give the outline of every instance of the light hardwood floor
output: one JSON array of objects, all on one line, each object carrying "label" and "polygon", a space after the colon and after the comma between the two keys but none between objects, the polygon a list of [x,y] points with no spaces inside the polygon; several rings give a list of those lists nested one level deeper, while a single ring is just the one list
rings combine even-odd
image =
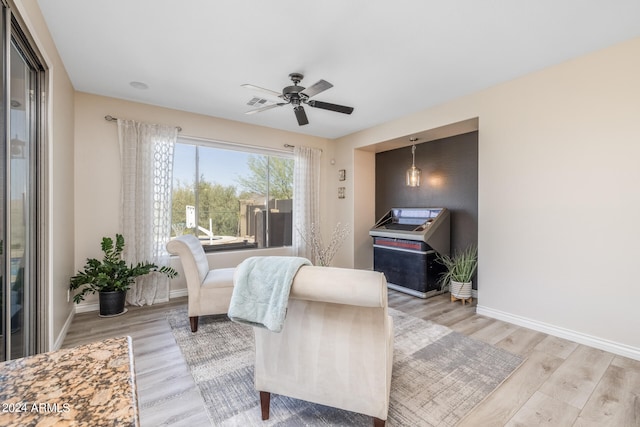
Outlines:
[{"label": "light hardwood floor", "polygon": [[[459,424],[464,427],[507,426],[589,426],[640,427],[640,362],[476,314],[474,305],[462,306],[460,302],[451,303],[447,294],[423,300],[389,289],[389,306],[418,317],[436,322],[468,336],[497,346],[525,357],[525,362],[498,388]],[[129,335],[133,338],[141,427],[174,426],[209,426],[210,424],[200,397],[165,317],[166,312],[186,305],[186,298],[180,298],[164,304],[140,308],[131,306],[125,315],[108,319],[99,318],[96,313],[83,313],[75,316],[63,346],[70,347],[110,337]]]}]

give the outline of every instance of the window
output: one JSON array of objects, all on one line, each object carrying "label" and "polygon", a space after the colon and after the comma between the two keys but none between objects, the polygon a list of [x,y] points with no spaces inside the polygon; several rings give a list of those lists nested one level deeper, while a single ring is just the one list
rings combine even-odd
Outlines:
[{"label": "window", "polygon": [[172,197],[172,236],[191,233],[198,236],[206,251],[290,246],[292,241],[293,158],[289,153],[279,152],[229,144],[197,141],[180,137],[175,147]]}]

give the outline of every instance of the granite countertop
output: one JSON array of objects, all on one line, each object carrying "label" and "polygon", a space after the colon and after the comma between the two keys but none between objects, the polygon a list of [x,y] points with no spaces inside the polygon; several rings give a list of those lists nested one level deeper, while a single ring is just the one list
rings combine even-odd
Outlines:
[{"label": "granite countertop", "polygon": [[0,363],[0,426],[36,426],[40,427],[55,426],[139,426],[139,420],[131,338],[122,336],[72,348],[63,349]]}]

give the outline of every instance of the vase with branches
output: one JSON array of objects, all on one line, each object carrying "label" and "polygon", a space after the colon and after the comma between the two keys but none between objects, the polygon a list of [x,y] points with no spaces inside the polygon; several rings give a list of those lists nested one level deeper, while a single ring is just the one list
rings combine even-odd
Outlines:
[{"label": "vase with branches", "polygon": [[342,225],[341,223],[337,223],[331,235],[331,239],[326,246],[324,243],[319,225],[313,222],[305,232],[298,230],[303,240],[311,250],[312,254],[315,259],[317,264],[321,266],[329,266],[333,258],[349,233],[350,233],[350,229],[348,225]]}]

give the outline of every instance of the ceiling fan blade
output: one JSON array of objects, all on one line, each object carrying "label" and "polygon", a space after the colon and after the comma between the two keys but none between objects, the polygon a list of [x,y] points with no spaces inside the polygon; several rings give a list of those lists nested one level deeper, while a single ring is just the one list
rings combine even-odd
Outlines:
[{"label": "ceiling fan blade", "polygon": [[286,103],[276,103],[278,104],[273,104],[256,109],[247,111],[244,113],[248,115],[252,114],[265,111],[273,108],[282,106],[288,104]]},{"label": "ceiling fan blade", "polygon": [[334,86],[330,83],[322,79],[315,83],[311,86],[302,91],[302,94],[306,95],[309,99],[310,98]]},{"label": "ceiling fan blade", "polygon": [[294,108],[295,115],[299,125],[302,126],[308,124],[308,119],[304,110],[303,106],[300,105],[295,107]]},{"label": "ceiling fan blade", "polygon": [[313,107],[342,113],[347,114],[351,114],[355,108],[351,107],[345,106],[329,103],[313,100],[308,101],[308,105]]},{"label": "ceiling fan blade", "polygon": [[282,98],[282,94],[279,92],[274,91],[269,89],[267,89],[257,86],[250,84],[242,84],[241,86],[248,89],[257,91],[265,93],[275,97]]}]

